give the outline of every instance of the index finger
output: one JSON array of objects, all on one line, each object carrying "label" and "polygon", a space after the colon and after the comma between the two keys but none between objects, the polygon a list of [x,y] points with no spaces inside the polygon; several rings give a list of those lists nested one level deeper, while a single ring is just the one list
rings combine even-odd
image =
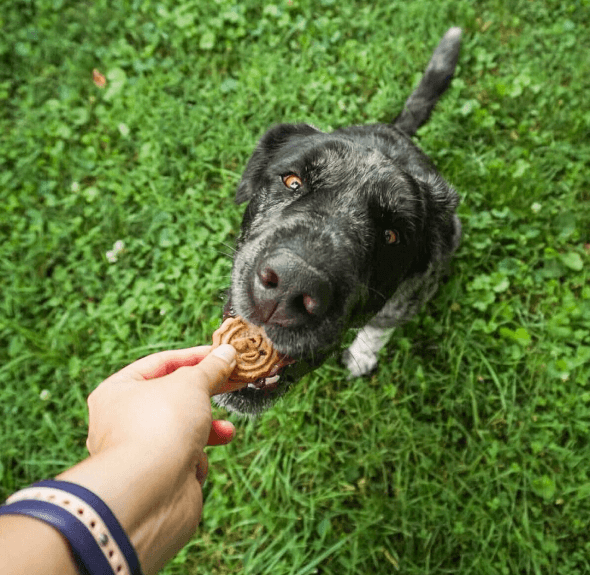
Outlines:
[{"label": "index finger", "polygon": [[195,347],[177,350],[169,350],[155,353],[140,359],[130,364],[114,374],[112,377],[131,377],[139,380],[143,379],[146,380],[158,378],[172,373],[181,367],[198,365],[211,350],[211,346],[197,346]]}]

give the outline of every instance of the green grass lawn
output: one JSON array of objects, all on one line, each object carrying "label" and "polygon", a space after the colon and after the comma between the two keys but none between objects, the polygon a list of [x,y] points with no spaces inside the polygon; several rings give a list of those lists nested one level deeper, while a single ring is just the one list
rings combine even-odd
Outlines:
[{"label": "green grass lawn", "polygon": [[[86,396],[107,375],[146,353],[208,342],[219,321],[242,209],[231,202],[236,184],[259,135],[272,123],[306,120],[324,129],[393,118],[416,82],[440,36],[453,24],[464,28],[464,42],[455,81],[428,125],[419,131],[419,142],[463,198],[460,211],[465,233],[450,280],[421,315],[393,336],[373,377],[349,381],[335,358],[307,378],[258,421],[236,420],[238,435],[230,446],[212,449],[203,524],[191,543],[164,571],[171,574],[512,574],[590,574],[590,127],[590,0],[376,0],[370,4],[345,0],[277,0],[267,4],[250,0],[136,0],[79,2],[66,0],[12,0],[0,11],[0,499],[37,479],[49,477],[85,456]],[[98,89],[91,80],[94,67],[107,76],[107,87]]]}]

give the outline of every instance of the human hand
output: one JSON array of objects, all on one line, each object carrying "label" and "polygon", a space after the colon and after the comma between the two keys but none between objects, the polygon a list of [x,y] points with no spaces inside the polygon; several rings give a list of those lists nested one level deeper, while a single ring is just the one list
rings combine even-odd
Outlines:
[{"label": "human hand", "polygon": [[129,535],[146,573],[155,572],[185,544],[189,541],[200,520],[202,508],[202,485],[207,473],[207,461],[204,446],[228,443],[233,437],[235,427],[228,421],[212,421],[210,396],[233,390],[227,379],[235,367],[235,351],[230,345],[223,345],[209,353],[209,346],[157,353],[136,361],[103,381],[89,396],[89,428],[87,447],[91,457],[58,478],[81,484],[96,493],[107,503]]},{"label": "human hand", "polygon": [[[89,427],[87,447],[91,455],[124,442],[140,444],[146,440],[150,445],[164,443],[167,452],[177,447],[182,451],[192,444],[202,450],[205,445],[216,445],[228,443],[233,438],[234,428],[230,421],[211,421],[210,396],[236,390],[227,380],[235,365],[235,349],[228,345],[223,345],[208,356],[211,346],[203,346],[186,349],[156,353],[136,361],[103,381],[88,397]],[[206,458],[202,452],[197,470],[197,476],[202,484],[206,474]]]}]

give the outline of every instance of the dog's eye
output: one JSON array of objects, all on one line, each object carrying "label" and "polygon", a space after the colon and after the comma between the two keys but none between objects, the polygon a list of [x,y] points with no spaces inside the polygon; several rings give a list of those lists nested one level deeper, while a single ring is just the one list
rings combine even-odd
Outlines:
[{"label": "dog's eye", "polygon": [[385,230],[384,235],[384,240],[386,244],[391,245],[399,243],[400,239],[399,234],[396,230]]},{"label": "dog's eye", "polygon": [[282,177],[283,182],[286,187],[293,191],[297,191],[302,185],[302,180],[297,175],[293,174],[288,174]]}]

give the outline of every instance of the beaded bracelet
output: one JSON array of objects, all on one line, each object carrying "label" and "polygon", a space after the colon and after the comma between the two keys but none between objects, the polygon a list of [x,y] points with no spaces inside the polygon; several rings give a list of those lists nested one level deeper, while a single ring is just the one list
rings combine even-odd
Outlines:
[{"label": "beaded bracelet", "polygon": [[42,481],[15,493],[8,498],[5,505],[0,507],[0,514],[15,514],[31,516],[41,520],[57,528],[69,542],[77,567],[83,575],[103,575],[107,573],[113,573],[117,575],[141,575],[140,565],[135,551],[124,531],[112,512],[100,498],[86,488],[70,482],[54,480]]}]

